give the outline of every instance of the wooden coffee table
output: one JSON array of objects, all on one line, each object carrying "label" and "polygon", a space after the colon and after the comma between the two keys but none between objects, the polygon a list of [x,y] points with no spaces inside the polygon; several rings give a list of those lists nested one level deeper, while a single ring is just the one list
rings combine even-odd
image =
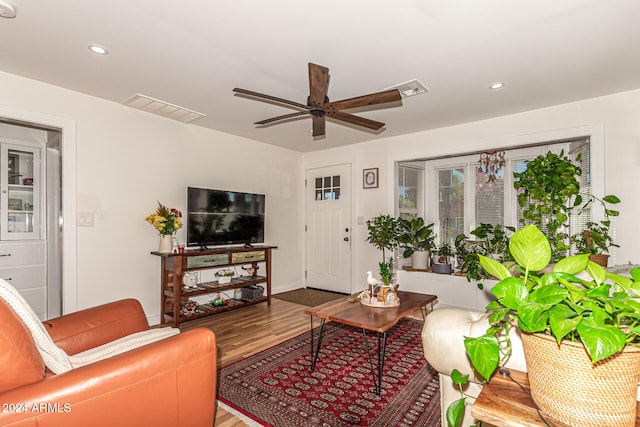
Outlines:
[{"label": "wooden coffee table", "polygon": [[[314,307],[305,310],[305,314],[310,315],[310,324],[312,365],[310,369],[314,369],[320,350],[325,322],[331,321],[356,327],[362,329],[372,374],[376,388],[376,394],[380,395],[385,356],[387,331],[391,328],[402,318],[410,315],[419,309],[422,311],[423,319],[426,317],[428,304],[433,310],[433,303],[437,300],[437,296],[403,291],[398,291],[398,296],[401,304],[397,307],[387,308],[374,307],[362,305],[355,297],[349,296]],[[377,332],[377,376],[374,368],[366,334],[366,331]],[[314,317],[320,318],[320,328],[316,345],[314,343],[314,328],[313,321]]]}]

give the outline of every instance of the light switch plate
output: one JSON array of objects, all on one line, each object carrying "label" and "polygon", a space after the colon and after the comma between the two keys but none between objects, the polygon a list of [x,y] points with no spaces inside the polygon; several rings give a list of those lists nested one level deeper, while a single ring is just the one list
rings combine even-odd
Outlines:
[{"label": "light switch plate", "polygon": [[94,214],[92,213],[78,213],[77,224],[78,226],[85,227],[93,227],[94,225]]}]

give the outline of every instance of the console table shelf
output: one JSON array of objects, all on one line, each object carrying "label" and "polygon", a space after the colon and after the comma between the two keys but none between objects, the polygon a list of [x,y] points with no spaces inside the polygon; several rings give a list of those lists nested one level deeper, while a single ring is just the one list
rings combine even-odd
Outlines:
[{"label": "console table shelf", "polygon": [[[151,252],[151,254],[161,257],[161,306],[163,323],[169,323],[176,327],[182,322],[196,319],[264,302],[271,305],[271,253],[275,246],[255,246],[253,247],[231,247],[200,250],[191,250],[180,253],[171,253]],[[181,302],[187,301],[191,297],[246,287],[261,284],[266,285],[266,296],[250,299],[237,300],[228,298],[223,306],[214,306],[210,303],[198,305],[196,312],[189,314],[181,314]],[[217,269],[244,264],[250,264],[254,271],[253,275],[232,278],[231,282],[222,284],[215,281],[208,281],[196,284],[196,288],[183,286],[183,280],[186,273],[202,270]],[[264,263],[265,275],[257,275],[256,271],[260,263]]]}]

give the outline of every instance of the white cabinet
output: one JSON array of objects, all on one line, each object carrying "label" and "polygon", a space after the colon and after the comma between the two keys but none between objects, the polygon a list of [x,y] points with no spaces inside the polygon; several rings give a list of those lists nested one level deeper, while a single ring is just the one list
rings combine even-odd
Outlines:
[{"label": "white cabinet", "polygon": [[47,315],[47,282],[45,229],[43,225],[44,167],[41,161],[41,146],[17,140],[0,138],[0,277],[10,283],[20,292],[40,318],[44,320]]},{"label": "white cabinet", "polygon": [[3,143],[0,146],[0,240],[4,241],[11,240],[26,240],[41,239],[41,191],[42,185],[41,178],[40,148]]},{"label": "white cabinet", "polygon": [[47,312],[46,261],[46,246],[44,241],[26,241],[24,242],[0,242],[0,277],[16,288],[21,294],[40,318],[45,320]]}]

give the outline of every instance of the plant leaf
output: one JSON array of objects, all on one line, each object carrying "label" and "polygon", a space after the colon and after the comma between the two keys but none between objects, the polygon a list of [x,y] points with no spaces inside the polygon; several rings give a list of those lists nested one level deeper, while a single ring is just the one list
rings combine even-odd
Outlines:
[{"label": "plant leaf", "polygon": [[511,309],[516,310],[519,308],[520,304],[529,294],[527,287],[519,278],[509,277],[496,284],[491,290],[491,291],[496,297],[502,305]]},{"label": "plant leaf", "polygon": [[511,238],[509,244],[509,249],[516,262],[525,268],[529,271],[537,271],[541,270],[548,265],[551,258],[551,248],[545,235],[534,225],[528,225],[515,233]]},{"label": "plant leaf", "polygon": [[483,268],[488,274],[493,276],[501,280],[511,276],[507,267],[496,261],[492,259],[482,255],[478,255]]},{"label": "plant leaf", "polygon": [[598,285],[602,284],[606,279],[607,272],[603,267],[596,263],[589,261],[586,268],[587,273],[591,276]]},{"label": "plant leaf", "polygon": [[463,374],[459,371],[457,369],[453,369],[453,370],[451,374],[451,378],[454,384],[463,385],[467,383],[469,378],[469,374]]},{"label": "plant leaf", "polygon": [[590,356],[593,364],[622,350],[626,343],[626,334],[615,326],[595,323],[589,318],[585,318],[577,327],[580,338]]},{"label": "plant leaf", "polygon": [[552,332],[558,343],[570,332],[573,331],[582,320],[582,316],[578,314],[573,310],[567,306],[562,304],[560,304],[553,307],[549,310],[549,324]]},{"label": "plant leaf", "polygon": [[562,259],[554,265],[553,272],[561,272],[568,273],[572,275],[578,274],[586,269],[589,261],[589,254],[579,254]]},{"label": "plant leaf", "polygon": [[462,420],[464,414],[464,410],[465,402],[466,398],[462,398],[457,400],[450,404],[446,411],[446,420],[449,427],[458,427]]},{"label": "plant leaf", "polygon": [[620,199],[617,196],[613,195],[608,195],[602,198],[606,202],[611,204],[615,204],[620,203]]},{"label": "plant leaf", "polygon": [[519,320],[519,327],[525,332],[538,332],[542,331],[546,328],[548,316],[548,311],[552,304],[541,304],[530,300],[526,300],[521,302],[518,312]]},{"label": "plant leaf", "polygon": [[497,338],[494,336],[485,335],[477,338],[465,338],[464,343],[467,353],[475,369],[486,383],[498,366],[500,355],[500,347]]}]

